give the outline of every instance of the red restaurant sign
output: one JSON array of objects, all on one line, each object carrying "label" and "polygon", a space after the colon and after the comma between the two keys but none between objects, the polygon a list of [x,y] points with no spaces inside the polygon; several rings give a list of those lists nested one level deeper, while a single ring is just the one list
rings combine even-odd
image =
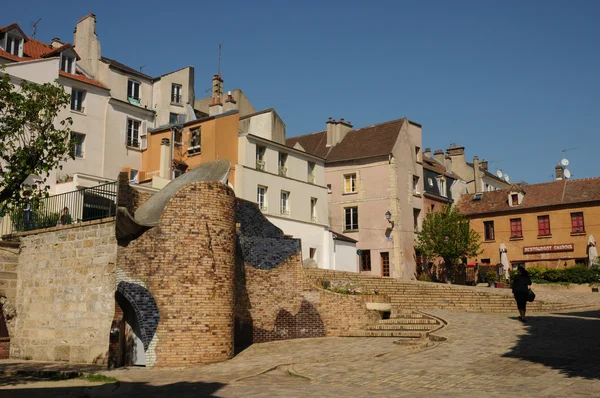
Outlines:
[{"label": "red restaurant sign", "polygon": [[561,252],[574,251],[574,244],[559,244],[549,245],[535,246],[523,247],[523,254],[543,253],[556,252]]}]

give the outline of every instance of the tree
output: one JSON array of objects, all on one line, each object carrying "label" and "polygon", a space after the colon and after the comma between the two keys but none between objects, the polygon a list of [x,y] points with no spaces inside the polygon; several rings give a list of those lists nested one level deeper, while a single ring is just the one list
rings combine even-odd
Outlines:
[{"label": "tree", "polygon": [[433,212],[427,213],[422,225],[422,229],[418,232],[415,244],[415,248],[428,258],[434,258],[438,257],[443,259],[446,270],[448,274],[452,274],[455,266],[460,259],[465,259],[469,257],[475,257],[481,253],[480,248],[480,238],[479,234],[470,228],[469,221],[456,207],[446,206],[439,212]]},{"label": "tree", "polygon": [[[40,84],[22,81],[18,89],[10,81],[9,75],[0,72],[0,211],[4,211],[15,207],[22,203],[23,191],[28,190],[32,198],[46,197],[49,186],[45,184],[51,170],[62,167],[59,162],[74,158],[72,151],[76,141],[70,135],[71,118],[56,121],[59,112],[69,105],[70,97],[57,82]],[[42,176],[44,184],[34,185],[24,185],[30,174]]]}]

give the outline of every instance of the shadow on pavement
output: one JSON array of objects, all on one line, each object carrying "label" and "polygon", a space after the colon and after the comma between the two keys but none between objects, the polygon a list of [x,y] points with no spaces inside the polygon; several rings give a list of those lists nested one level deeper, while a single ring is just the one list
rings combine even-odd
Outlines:
[{"label": "shadow on pavement", "polygon": [[[528,321],[525,325],[527,333],[519,337],[517,344],[512,350],[502,356],[506,357],[515,358],[539,364],[559,370],[569,377],[582,377],[588,379],[600,379],[600,366],[598,360],[600,356],[600,311],[590,311],[586,312],[557,314],[555,316],[528,316]],[[517,366],[514,372],[520,372]]]},{"label": "shadow on pavement", "polygon": [[215,397],[215,393],[226,385],[221,383],[187,382],[181,382],[155,386],[144,383],[131,382],[133,383],[121,382],[118,388],[112,392],[107,390],[107,386],[111,390],[114,388],[108,385],[88,387],[60,387],[57,381],[57,386],[44,388],[35,387],[3,390],[0,390],[0,396],[5,397],[38,397],[42,398],[51,397],[92,397],[96,396],[127,397],[142,397],[146,398],[153,397]]}]

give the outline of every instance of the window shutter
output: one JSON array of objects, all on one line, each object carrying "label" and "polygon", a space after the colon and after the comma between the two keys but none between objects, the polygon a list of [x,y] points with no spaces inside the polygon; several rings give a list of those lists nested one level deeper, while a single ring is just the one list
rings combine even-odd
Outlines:
[{"label": "window shutter", "polygon": [[141,140],[141,149],[146,149],[147,147],[147,126],[146,121],[142,121],[141,128],[141,134],[140,132]]}]

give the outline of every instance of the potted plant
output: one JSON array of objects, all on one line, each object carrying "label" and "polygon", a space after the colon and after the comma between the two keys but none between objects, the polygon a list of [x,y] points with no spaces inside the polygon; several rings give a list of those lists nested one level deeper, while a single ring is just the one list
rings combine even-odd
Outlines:
[{"label": "potted plant", "polygon": [[486,274],[486,278],[489,287],[495,287],[495,283],[497,282],[498,278],[497,273],[493,271],[488,271]]}]

